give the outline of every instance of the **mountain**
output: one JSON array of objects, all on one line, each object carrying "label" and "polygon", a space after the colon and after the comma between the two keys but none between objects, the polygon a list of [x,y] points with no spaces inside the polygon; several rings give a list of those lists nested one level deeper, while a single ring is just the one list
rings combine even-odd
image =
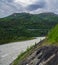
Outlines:
[{"label": "mountain", "polygon": [[16,41],[20,40],[20,37],[32,37],[45,36],[51,28],[53,28],[57,23],[58,25],[58,15],[57,15],[53,13],[46,13],[36,14],[22,13],[15,13],[9,16],[4,18],[0,18],[0,44],[14,41],[16,40]]}]

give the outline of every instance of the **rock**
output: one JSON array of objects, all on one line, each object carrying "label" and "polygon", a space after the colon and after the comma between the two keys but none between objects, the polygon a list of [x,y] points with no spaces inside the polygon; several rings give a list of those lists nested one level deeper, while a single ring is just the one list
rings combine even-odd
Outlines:
[{"label": "rock", "polygon": [[[58,64],[58,47],[57,46],[45,46],[41,48],[36,51],[24,61],[24,63],[22,62],[23,63],[22,65],[57,65]],[[24,64],[25,62],[26,64]],[[29,60],[28,59],[29,59]],[[27,62],[28,61],[28,62]],[[26,62],[27,62],[27,63]]]}]

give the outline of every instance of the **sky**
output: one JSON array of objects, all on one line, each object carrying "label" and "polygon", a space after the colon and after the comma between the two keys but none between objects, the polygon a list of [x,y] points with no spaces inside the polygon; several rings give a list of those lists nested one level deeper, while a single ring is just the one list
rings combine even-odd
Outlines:
[{"label": "sky", "polygon": [[0,0],[0,18],[3,17],[5,17],[14,13],[20,13],[24,12],[33,14],[37,14],[47,12],[52,12],[58,14],[58,0]]}]

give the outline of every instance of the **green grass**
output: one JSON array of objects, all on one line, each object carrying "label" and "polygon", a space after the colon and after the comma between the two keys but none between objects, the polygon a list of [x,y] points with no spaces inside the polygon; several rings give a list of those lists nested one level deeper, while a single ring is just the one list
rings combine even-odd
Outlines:
[{"label": "green grass", "polygon": [[46,39],[43,43],[42,46],[53,45],[58,46],[58,24],[52,29],[51,30],[48,34]]},{"label": "green grass", "polygon": [[58,23],[55,27],[55,28],[52,29],[48,34],[48,38],[49,42],[53,43],[53,44],[58,42]]}]

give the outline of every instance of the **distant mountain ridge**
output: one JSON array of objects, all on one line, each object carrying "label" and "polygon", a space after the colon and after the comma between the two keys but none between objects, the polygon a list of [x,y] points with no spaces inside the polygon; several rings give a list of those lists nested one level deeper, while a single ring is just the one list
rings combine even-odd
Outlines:
[{"label": "distant mountain ridge", "polygon": [[13,16],[17,16],[21,15],[22,16],[31,15],[35,16],[33,15],[42,16],[58,16],[57,14],[51,12],[48,12],[44,13],[36,14],[24,13],[14,13],[8,16],[13,17],[11,16],[15,17]]},{"label": "distant mountain ridge", "polygon": [[20,40],[19,37],[32,37],[45,36],[51,28],[53,28],[57,23],[58,25],[58,15],[57,15],[53,13],[46,13],[36,14],[22,13],[15,13],[9,16],[4,18],[0,18],[0,43],[3,43],[8,42],[13,40],[11,39],[16,40]]}]

